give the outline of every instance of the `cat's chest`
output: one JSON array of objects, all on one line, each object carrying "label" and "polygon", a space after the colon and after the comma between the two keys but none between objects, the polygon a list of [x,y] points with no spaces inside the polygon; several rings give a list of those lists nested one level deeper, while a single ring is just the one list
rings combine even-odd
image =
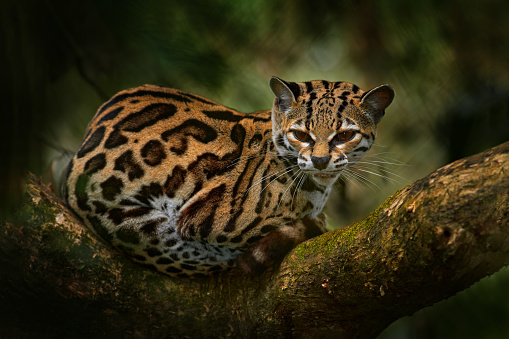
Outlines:
[{"label": "cat's chest", "polygon": [[[307,218],[315,219],[323,208],[331,189],[316,186],[307,175],[290,164],[273,157],[269,151],[264,154],[244,154],[235,169],[201,182],[199,178],[189,178],[188,183],[200,181],[199,185],[189,185],[189,190],[177,192],[173,200],[165,205],[174,206],[174,210],[166,214],[175,216],[177,230],[186,236],[192,237],[199,233],[207,242],[224,244],[228,242],[231,247],[242,246],[250,239],[257,239],[260,235],[264,235],[276,225],[292,224],[296,220]],[[214,225],[213,229],[208,227]]]},{"label": "cat's chest", "polygon": [[258,166],[256,171],[250,180],[246,180],[242,190],[232,192],[236,204],[246,209],[250,214],[258,216],[265,219],[290,219],[295,220],[307,217],[314,219],[322,210],[329,196],[332,186],[327,187],[319,186],[306,174],[293,166],[285,162],[281,162],[274,166],[274,161],[265,160],[270,163],[266,166]]}]

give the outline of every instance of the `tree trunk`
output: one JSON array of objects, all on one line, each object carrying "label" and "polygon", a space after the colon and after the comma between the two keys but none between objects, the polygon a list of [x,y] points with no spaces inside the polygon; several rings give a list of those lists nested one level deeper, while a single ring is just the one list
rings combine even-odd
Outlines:
[{"label": "tree trunk", "polygon": [[395,320],[457,293],[509,263],[509,142],[480,154],[454,162],[415,182],[395,194],[364,220],[345,228],[327,233],[297,246],[286,258],[277,270],[252,279],[233,272],[209,279],[172,279],[133,263],[96,238],[76,220],[47,187],[32,177],[28,180],[25,201],[12,220],[4,222],[0,232],[0,300],[1,304],[0,327],[6,337],[46,336],[201,337],[374,337]]}]

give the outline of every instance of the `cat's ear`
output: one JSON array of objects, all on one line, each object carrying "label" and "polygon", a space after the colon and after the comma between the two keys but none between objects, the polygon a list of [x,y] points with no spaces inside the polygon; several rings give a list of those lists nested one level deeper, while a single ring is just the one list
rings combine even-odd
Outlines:
[{"label": "cat's ear", "polygon": [[285,81],[277,77],[272,76],[270,80],[270,87],[275,95],[276,96],[276,100],[275,104],[278,105],[278,108],[281,112],[286,113],[292,108],[292,104],[296,103],[296,100],[300,94],[299,86],[295,83]]},{"label": "cat's ear", "polygon": [[368,114],[372,116],[377,125],[385,114],[385,110],[392,102],[394,98],[395,93],[392,87],[388,85],[382,85],[365,92],[362,97],[360,105]]}]

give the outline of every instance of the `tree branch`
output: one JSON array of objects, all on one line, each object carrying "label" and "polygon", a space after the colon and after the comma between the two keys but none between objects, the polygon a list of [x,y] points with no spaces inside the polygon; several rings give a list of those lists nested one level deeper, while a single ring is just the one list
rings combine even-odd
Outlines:
[{"label": "tree branch", "polygon": [[411,184],[391,197],[366,219],[343,229],[328,233],[297,246],[284,261],[277,271],[255,279],[242,277],[234,272],[211,279],[172,279],[133,263],[98,240],[69,213],[47,187],[39,183],[32,177],[27,184],[26,200],[13,220],[5,222],[0,234],[0,295],[5,314],[0,315],[0,326],[13,335],[102,335],[216,337],[232,336],[249,337],[269,335],[277,337],[292,335],[309,336],[374,337],[395,320],[457,293],[487,275],[494,273],[509,262],[509,142],[480,154],[454,162]]}]

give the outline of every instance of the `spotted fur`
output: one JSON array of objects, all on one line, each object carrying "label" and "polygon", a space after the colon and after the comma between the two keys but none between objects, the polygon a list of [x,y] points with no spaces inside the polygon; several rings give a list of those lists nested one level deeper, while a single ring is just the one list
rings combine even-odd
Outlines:
[{"label": "spotted fur", "polygon": [[333,185],[343,169],[359,160],[370,148],[375,138],[377,125],[394,96],[393,90],[386,84],[365,93],[351,83],[319,81],[292,83],[273,77],[269,84],[276,97],[272,110],[247,114],[241,113],[196,95],[173,89],[148,85],[123,91],[101,106],[89,125],[81,146],[69,165],[63,192],[67,204],[100,236],[136,261],[173,276],[208,275],[237,265],[249,272],[258,272],[279,261],[295,244],[325,232],[325,217],[322,210]]}]

